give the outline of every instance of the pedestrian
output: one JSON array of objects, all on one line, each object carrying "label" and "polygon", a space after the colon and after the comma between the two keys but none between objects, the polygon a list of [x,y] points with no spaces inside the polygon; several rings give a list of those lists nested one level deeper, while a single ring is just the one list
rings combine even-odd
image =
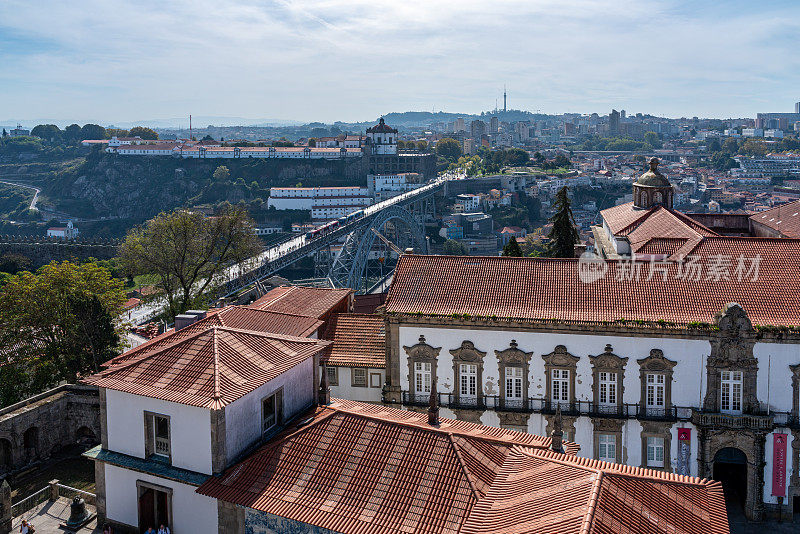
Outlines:
[{"label": "pedestrian", "polygon": [[156,532],[153,528],[152,526],[150,527],[149,527],[145,534],[156,534]]},{"label": "pedestrian", "polygon": [[158,529],[158,534],[170,534],[170,529],[163,524],[161,524],[159,530]]},{"label": "pedestrian", "polygon": [[104,525],[103,534],[113,534],[113,532],[112,527],[108,524],[107,523]]}]

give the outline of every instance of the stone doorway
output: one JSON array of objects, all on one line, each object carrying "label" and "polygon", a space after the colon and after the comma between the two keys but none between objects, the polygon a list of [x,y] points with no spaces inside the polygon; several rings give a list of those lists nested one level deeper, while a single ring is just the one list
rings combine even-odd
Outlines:
[{"label": "stone doorway", "polygon": [[173,527],[171,520],[171,496],[170,492],[160,490],[140,483],[139,488],[138,508],[139,510],[139,532],[144,533],[151,526],[156,532],[162,524],[169,527],[171,531]]},{"label": "stone doorway", "polygon": [[748,479],[747,458],[744,452],[737,448],[731,447],[727,447],[718,451],[714,457],[713,468],[713,478],[721,482],[725,492],[726,503],[729,509],[734,506],[739,510],[743,510],[746,502],[747,496]]}]

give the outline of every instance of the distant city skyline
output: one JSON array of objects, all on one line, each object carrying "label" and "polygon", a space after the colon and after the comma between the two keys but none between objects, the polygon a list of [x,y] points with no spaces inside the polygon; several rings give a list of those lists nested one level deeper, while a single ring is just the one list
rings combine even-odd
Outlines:
[{"label": "distant city skyline", "polygon": [[610,1],[546,0],[484,2],[468,0],[429,3],[416,0],[383,4],[361,0],[272,1],[263,3],[198,1],[111,3],[92,0],[76,3],[0,1],[0,124],[18,120],[118,124],[196,115],[284,122],[366,122],[388,112],[433,111],[473,114],[503,105],[503,86],[508,86],[508,107],[546,114],[608,112],[613,108],[668,117],[754,117],[759,112],[792,112],[800,97],[800,58],[796,53],[796,36],[800,27],[800,3],[787,1],[756,5],[742,0],[723,3],[669,0]]}]

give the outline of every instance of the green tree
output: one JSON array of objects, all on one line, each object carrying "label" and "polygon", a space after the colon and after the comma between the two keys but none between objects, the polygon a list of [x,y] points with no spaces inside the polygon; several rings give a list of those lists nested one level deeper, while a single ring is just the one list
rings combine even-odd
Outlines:
[{"label": "green tree", "polygon": [[61,137],[62,133],[60,129],[56,125],[52,124],[47,124],[43,125],[38,125],[34,127],[31,131],[31,135],[51,142],[58,141]]},{"label": "green tree", "polygon": [[5,128],[3,128],[2,131],[2,136],[3,138],[8,137],[8,134]]},{"label": "green tree", "polygon": [[214,217],[206,217],[200,213],[184,210],[162,213],[142,226],[129,232],[120,249],[121,261],[130,274],[151,274],[158,278],[158,286],[163,290],[167,303],[167,311],[172,317],[189,309],[206,290],[214,286],[223,270],[235,263],[240,263],[253,257],[261,250],[261,242],[254,233],[253,223],[244,207],[232,206]]},{"label": "green tree", "polygon": [[520,166],[524,165],[529,161],[530,157],[528,152],[519,148],[512,148],[505,151],[504,159],[505,164],[511,166]]},{"label": "green tree", "polygon": [[502,252],[502,256],[513,257],[522,257],[522,251],[516,239],[512,237],[506,244],[503,248]]},{"label": "green tree", "polygon": [[661,148],[663,145],[657,133],[650,131],[644,134],[644,142],[648,144],[654,148]]},{"label": "green tree", "polygon": [[468,255],[468,251],[464,244],[455,240],[449,239],[444,242],[443,247],[443,251],[444,255],[457,256],[461,256]]},{"label": "green tree", "polygon": [[77,124],[73,123],[65,128],[63,138],[70,142],[76,142],[81,140],[81,127]]},{"label": "green tree", "polygon": [[445,138],[440,140],[436,144],[436,153],[440,156],[446,158],[448,161],[453,162],[457,160],[462,154],[462,149],[461,145],[457,140],[450,138]]},{"label": "green tree", "polygon": [[718,138],[711,138],[706,145],[706,151],[709,153],[719,152],[723,149]]},{"label": "green tree", "polygon": [[137,126],[130,129],[129,134],[132,137],[139,137],[145,140],[158,140],[158,134],[152,129],[147,127]]},{"label": "green tree", "polygon": [[763,157],[770,151],[766,144],[762,141],[758,141],[754,139],[748,139],[739,147],[739,154],[750,156],[759,157]]},{"label": "green tree", "polygon": [[0,346],[11,347],[9,356],[12,361],[29,364],[33,374],[39,374],[39,378],[31,378],[44,387],[63,381],[74,381],[83,374],[97,371],[101,363],[118,354],[122,347],[121,337],[122,327],[118,319],[125,299],[122,280],[112,278],[108,270],[94,263],[75,264],[67,261],[60,263],[54,262],[43,267],[35,273],[24,271],[10,278],[0,291]]},{"label": "green tree", "polygon": [[111,139],[113,137],[121,138],[125,137],[129,137],[129,131],[125,129],[110,128],[106,128],[105,133],[107,139]]},{"label": "green tree", "polygon": [[222,183],[223,182],[227,182],[230,178],[230,171],[227,166],[218,166],[215,170],[212,176],[213,177],[213,181]]},{"label": "green tree", "polygon": [[579,242],[579,236],[575,227],[575,223],[568,194],[568,189],[565,185],[557,193],[554,205],[555,213],[550,219],[553,225],[551,230],[548,236],[549,240],[548,247],[548,256],[560,258],[570,258],[574,257],[574,246]]},{"label": "green tree", "polygon": [[105,139],[105,130],[103,127],[96,124],[86,124],[81,128],[80,135],[80,140],[93,139]]},{"label": "green tree", "polygon": [[316,139],[314,138],[309,138],[308,142],[308,146],[312,148],[315,148],[316,146]]},{"label": "green tree", "polygon": [[428,147],[428,142],[425,140],[421,140],[416,143],[416,150],[420,152],[424,152],[427,151]]}]

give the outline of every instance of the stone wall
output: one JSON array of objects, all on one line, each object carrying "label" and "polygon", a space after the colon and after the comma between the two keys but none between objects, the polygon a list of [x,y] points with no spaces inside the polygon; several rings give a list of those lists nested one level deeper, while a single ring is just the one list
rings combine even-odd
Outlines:
[{"label": "stone wall", "polygon": [[35,269],[53,261],[84,261],[91,257],[102,260],[113,258],[116,254],[120,240],[95,240],[87,241],[79,240],[69,241],[61,239],[36,236],[17,236],[1,235],[0,240],[0,256],[7,254],[17,254],[22,255],[30,259],[32,263],[31,269]]},{"label": "stone wall", "polygon": [[40,460],[46,459],[64,447],[80,443],[86,444],[99,442],[101,432],[100,425],[100,401],[97,388],[79,385],[64,385],[0,410],[0,475],[13,474]]}]

